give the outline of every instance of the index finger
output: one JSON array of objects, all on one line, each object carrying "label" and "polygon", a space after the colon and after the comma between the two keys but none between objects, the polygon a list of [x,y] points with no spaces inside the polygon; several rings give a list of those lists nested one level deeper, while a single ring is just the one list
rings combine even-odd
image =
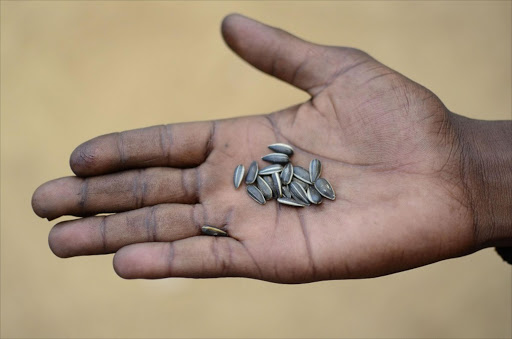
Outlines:
[{"label": "index finger", "polygon": [[175,167],[184,168],[197,166],[205,161],[212,149],[215,132],[216,121],[198,122],[162,125],[103,135],[87,141],[76,148],[71,155],[70,160],[71,169],[78,176],[91,176],[114,172],[127,169],[146,167]]}]

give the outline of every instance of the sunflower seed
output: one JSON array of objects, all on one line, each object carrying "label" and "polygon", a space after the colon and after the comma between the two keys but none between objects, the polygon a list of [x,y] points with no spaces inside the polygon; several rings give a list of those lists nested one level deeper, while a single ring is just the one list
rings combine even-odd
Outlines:
[{"label": "sunflower seed", "polygon": [[287,198],[291,198],[292,197],[291,194],[290,190],[288,185],[283,185],[282,188],[283,196]]},{"label": "sunflower seed", "polygon": [[312,184],[312,182],[310,180],[310,176],[309,172],[305,169],[299,166],[294,166],[293,172],[293,176],[298,179],[308,184]]},{"label": "sunflower seed", "polygon": [[201,227],[201,230],[203,234],[213,236],[228,236],[228,233],[225,231],[219,228],[213,226],[205,225]]},{"label": "sunflower seed", "polygon": [[235,189],[239,188],[240,185],[242,181],[244,175],[245,169],[243,165],[238,165],[235,170],[234,172],[234,176],[233,178]]},{"label": "sunflower seed", "polygon": [[293,155],[294,151],[292,147],[289,145],[281,143],[274,143],[276,144],[269,145],[268,148],[275,152],[285,154],[289,156]]},{"label": "sunflower seed", "polygon": [[285,164],[289,162],[289,158],[288,155],[281,153],[270,153],[272,154],[268,154],[262,157],[262,160],[272,163]]},{"label": "sunflower seed", "polygon": [[268,184],[261,176],[258,176],[257,179],[257,186],[258,188],[262,193],[265,199],[265,200],[269,200],[272,198],[273,194],[271,187]]},{"label": "sunflower seed", "polygon": [[291,182],[293,175],[293,165],[290,163],[289,163],[285,165],[282,172],[281,173],[280,178],[283,185],[287,185]]},{"label": "sunflower seed", "polygon": [[298,207],[302,207],[307,206],[301,202],[295,200],[290,198],[284,197],[280,197],[282,198],[278,198],[277,200],[279,203],[291,206]]},{"label": "sunflower seed", "polygon": [[256,161],[253,161],[249,167],[247,173],[247,175],[245,181],[246,184],[253,184],[256,180],[256,178],[258,174],[258,165]]},{"label": "sunflower seed", "polygon": [[310,205],[306,192],[302,186],[296,182],[292,182],[289,187],[290,189],[291,194],[294,199],[303,203],[306,205]]},{"label": "sunflower seed", "polygon": [[310,202],[314,204],[321,204],[322,202],[322,196],[314,186],[308,186],[307,192],[307,197]]},{"label": "sunflower seed", "polygon": [[254,199],[257,202],[262,205],[266,203],[266,201],[263,195],[263,194],[256,186],[252,185],[248,185],[247,187],[247,191],[250,197]]},{"label": "sunflower seed", "polygon": [[264,175],[269,175],[275,172],[280,172],[283,170],[283,166],[279,164],[273,164],[268,166],[267,166],[262,169],[259,171],[259,175],[263,176]]},{"label": "sunflower seed", "polygon": [[320,176],[322,168],[321,162],[317,159],[312,159],[309,166],[310,179],[312,183],[316,181]]},{"label": "sunflower seed", "polygon": [[275,197],[278,198],[282,197],[282,187],[280,178],[278,173],[273,173],[272,176],[272,181],[273,183],[272,190]]},{"label": "sunflower seed", "polygon": [[272,190],[273,185],[273,181],[271,177],[271,175],[267,175],[265,176],[261,176],[265,181]]},{"label": "sunflower seed", "polygon": [[303,188],[304,188],[305,191],[309,185],[306,183],[302,181],[295,178],[290,182],[295,182],[301,186]]},{"label": "sunflower seed", "polygon": [[323,178],[320,178],[315,181],[314,186],[318,191],[321,195],[328,199],[333,200],[335,200],[335,194],[334,190],[332,186],[327,180]]}]

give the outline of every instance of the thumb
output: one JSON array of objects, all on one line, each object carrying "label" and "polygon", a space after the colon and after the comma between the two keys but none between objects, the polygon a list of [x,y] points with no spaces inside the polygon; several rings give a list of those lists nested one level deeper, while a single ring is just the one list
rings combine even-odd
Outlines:
[{"label": "thumb", "polygon": [[349,48],[337,48],[324,46],[311,43],[298,38],[283,30],[268,26],[238,14],[231,14],[224,18],[222,25],[222,35],[227,44],[232,50],[249,63],[262,71],[293,85],[314,95],[331,82],[339,74],[352,63],[354,63],[354,58],[346,58]]}]

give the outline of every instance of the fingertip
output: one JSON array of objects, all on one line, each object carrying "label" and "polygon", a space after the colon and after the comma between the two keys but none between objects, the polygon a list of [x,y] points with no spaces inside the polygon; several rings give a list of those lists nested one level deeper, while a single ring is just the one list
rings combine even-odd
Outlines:
[{"label": "fingertip", "polygon": [[239,44],[243,43],[243,38],[248,36],[248,29],[251,24],[259,24],[263,26],[264,25],[260,23],[239,13],[232,13],[223,18],[221,26],[221,32],[224,39],[228,46],[232,49],[237,53],[240,48]]},{"label": "fingertip", "polygon": [[48,218],[49,221],[56,218],[55,212],[51,205],[51,201],[55,198],[55,192],[53,184],[56,181],[54,180],[45,183],[39,186],[33,193],[31,201],[31,205],[33,210],[36,215],[42,218]]},{"label": "fingertip", "polygon": [[44,190],[43,186],[46,184],[43,184],[38,187],[34,192],[31,199],[31,205],[33,210],[36,215],[42,218],[46,218],[47,216],[47,211],[44,206],[44,205],[40,203],[44,200],[42,198],[44,195]]},{"label": "fingertip", "polygon": [[133,251],[133,247],[137,245],[129,245],[124,247],[123,247],[116,252],[113,259],[113,266],[114,270],[118,276],[124,279],[131,279],[140,278],[137,274],[139,265],[138,262],[140,258],[136,258],[137,251]]},{"label": "fingertip", "polygon": [[49,221],[71,212],[75,212],[75,206],[76,202],[72,199],[66,199],[62,197],[72,197],[76,196],[75,188],[76,186],[76,181],[80,181],[81,179],[74,177],[66,177],[53,180],[45,183],[38,187],[33,194],[31,202],[32,208],[36,215],[42,218],[47,218]]},{"label": "fingertip", "polygon": [[221,27],[224,32],[224,29],[232,27],[232,24],[238,20],[243,19],[249,19],[249,18],[239,13],[235,12],[234,12],[225,16],[223,20],[222,21]]},{"label": "fingertip", "polygon": [[123,256],[124,247],[123,247],[116,252],[113,258],[113,262],[112,262],[115,273],[120,277],[124,279],[129,279],[129,278],[125,269],[124,268],[123,260],[122,256]]},{"label": "fingertip", "polygon": [[85,142],[75,148],[70,157],[69,162],[70,167],[74,174],[78,176],[84,176],[88,175],[91,171],[91,169],[95,167],[96,163],[96,148],[91,146],[90,142]]},{"label": "fingertip", "polygon": [[113,260],[113,268],[117,275],[125,279],[137,279],[141,278],[146,279],[152,279],[165,278],[170,276],[168,271],[166,265],[161,266],[161,260],[165,261],[165,259],[168,255],[169,245],[168,243],[140,243],[126,246],[117,251]]},{"label": "fingertip", "polygon": [[60,258],[66,258],[70,257],[70,255],[61,244],[66,243],[66,239],[63,236],[62,229],[61,231],[62,226],[62,222],[54,226],[50,231],[48,237],[48,244],[53,254]]}]

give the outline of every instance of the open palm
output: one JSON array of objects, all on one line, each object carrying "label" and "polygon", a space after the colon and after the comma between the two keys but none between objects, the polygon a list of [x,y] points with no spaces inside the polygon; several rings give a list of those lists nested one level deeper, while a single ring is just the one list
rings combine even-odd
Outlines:
[{"label": "open palm", "polygon": [[[38,215],[51,219],[67,214],[85,217],[58,224],[50,232],[50,246],[57,255],[64,257],[117,252],[113,264],[119,276],[132,278],[243,276],[272,281],[296,283],[328,279],[367,277],[387,274],[475,251],[471,215],[461,182],[459,140],[451,122],[453,116],[431,92],[383,65],[361,51],[346,48],[315,45],[238,15],[231,15],[223,22],[223,34],[230,48],[254,66],[311,94],[310,101],[272,114],[218,121],[159,126],[98,137],[79,146],[71,156],[71,167],[78,176],[58,179],[44,184],[34,193],[33,206]],[[324,177],[329,179],[337,194],[336,200],[305,208],[294,208],[271,201],[265,205],[257,205],[242,188],[235,190],[232,183],[233,170],[239,163],[247,165],[268,152],[267,145],[282,141],[294,147],[293,163],[306,167],[313,158],[321,159]],[[231,237],[200,236],[200,227],[207,224],[225,228]],[[100,213],[116,213],[106,216],[92,216]]]}]

